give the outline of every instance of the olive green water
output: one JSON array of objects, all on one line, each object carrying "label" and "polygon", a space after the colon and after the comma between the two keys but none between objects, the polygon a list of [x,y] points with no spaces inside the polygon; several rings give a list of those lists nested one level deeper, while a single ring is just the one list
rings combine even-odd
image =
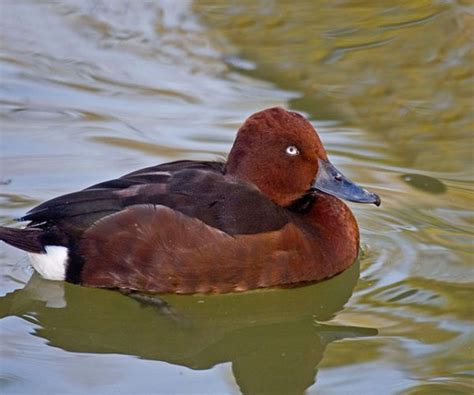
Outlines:
[{"label": "olive green water", "polygon": [[473,216],[472,212],[473,168],[473,4],[467,1],[219,1],[4,1],[0,3],[1,63],[1,223],[19,227],[13,220],[41,201],[149,165],[182,158],[211,159],[226,155],[239,125],[251,112],[278,104],[306,114],[318,130],[333,161],[348,176],[381,195],[382,207],[351,205],[361,227],[362,251],[360,262],[338,277],[309,287],[214,296],[167,296],[163,308],[141,306],[138,302],[115,292],[46,281],[33,274],[24,254],[2,244],[0,248],[0,287],[1,393],[93,393],[262,394],[468,394],[473,392]]}]

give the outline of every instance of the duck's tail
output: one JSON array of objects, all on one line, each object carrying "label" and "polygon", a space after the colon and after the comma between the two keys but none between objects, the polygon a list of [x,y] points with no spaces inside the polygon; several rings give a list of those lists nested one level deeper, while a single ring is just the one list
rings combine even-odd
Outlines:
[{"label": "duck's tail", "polygon": [[0,239],[10,245],[25,251],[32,253],[45,253],[45,247],[41,239],[44,234],[44,230],[36,228],[25,228],[23,229],[11,228],[0,226]]}]

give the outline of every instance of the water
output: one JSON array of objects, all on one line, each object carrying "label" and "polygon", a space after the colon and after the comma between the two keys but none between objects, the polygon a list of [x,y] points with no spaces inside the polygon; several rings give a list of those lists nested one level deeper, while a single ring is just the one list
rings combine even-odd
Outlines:
[{"label": "water", "polygon": [[333,162],[351,178],[380,194],[384,203],[380,208],[352,205],[361,229],[363,252],[359,263],[338,277],[309,287],[287,290],[271,290],[220,296],[166,296],[167,308],[146,307],[115,292],[44,281],[32,273],[24,254],[4,245],[0,246],[1,387],[2,393],[223,393],[396,394],[472,393],[473,345],[472,329],[473,239],[472,191],[473,137],[473,9],[470,2],[398,1],[394,2],[344,1],[193,1],[5,1],[0,4],[1,26],[1,223],[15,225],[14,219],[39,202],[145,166],[181,158],[213,159],[222,157],[230,149],[237,127],[251,113],[277,104],[305,113],[318,129]]}]

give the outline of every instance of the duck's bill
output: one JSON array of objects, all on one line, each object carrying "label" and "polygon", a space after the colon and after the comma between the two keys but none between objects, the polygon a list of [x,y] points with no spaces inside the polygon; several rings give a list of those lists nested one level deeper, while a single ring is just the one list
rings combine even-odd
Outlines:
[{"label": "duck's bill", "polygon": [[378,206],[381,204],[381,199],[377,194],[370,192],[356,184],[346,177],[332,165],[329,161],[323,160],[319,160],[319,171],[313,184],[313,188],[345,200],[361,203],[373,203]]}]

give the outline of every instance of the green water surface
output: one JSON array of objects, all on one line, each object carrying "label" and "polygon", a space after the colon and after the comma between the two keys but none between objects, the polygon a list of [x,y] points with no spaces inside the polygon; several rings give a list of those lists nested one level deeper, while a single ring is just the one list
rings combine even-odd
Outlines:
[{"label": "green water surface", "polygon": [[39,202],[146,166],[178,159],[216,159],[227,154],[240,124],[251,113],[277,104],[305,114],[317,129],[334,163],[349,177],[382,196],[382,207],[351,205],[361,228],[362,253],[359,262],[334,279],[307,287],[221,295],[165,296],[162,307],[143,307],[139,302],[116,292],[46,281],[33,273],[23,252],[0,245],[0,389],[1,393],[42,394],[152,394],[473,394],[473,201],[474,7],[470,1],[348,1],[221,0],[169,1],[94,0],[26,1],[0,1],[0,129],[0,223],[20,227],[14,220]]}]

